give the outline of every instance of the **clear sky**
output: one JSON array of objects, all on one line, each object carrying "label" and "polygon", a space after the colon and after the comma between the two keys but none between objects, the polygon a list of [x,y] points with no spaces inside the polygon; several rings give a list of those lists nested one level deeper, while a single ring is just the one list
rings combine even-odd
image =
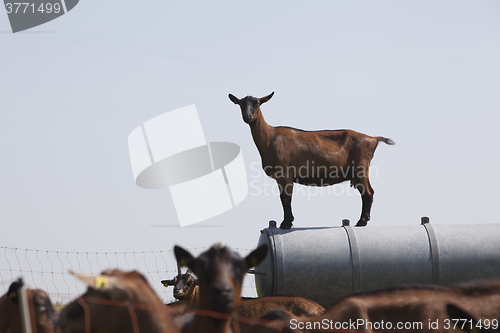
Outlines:
[{"label": "clear sky", "polygon": [[[241,3],[230,1],[183,1],[82,0],[72,11],[53,21],[22,33],[12,34],[6,12],[0,12],[0,218],[2,225],[0,245],[45,250],[68,251],[135,251],[171,249],[175,243],[186,247],[203,246],[218,242],[245,249],[256,246],[260,231],[272,219],[282,222],[282,207],[273,181],[260,173],[260,158],[247,125],[227,95],[263,97],[274,91],[274,97],[261,108],[268,123],[310,130],[348,128],[371,135],[391,137],[396,146],[378,145],[373,162],[372,184],[376,192],[369,226],[416,225],[425,214],[436,224],[498,223],[500,164],[498,127],[500,123],[500,2],[495,0],[413,1],[256,1]],[[169,190],[144,190],[134,184],[127,144],[128,135],[136,127],[157,115],[195,103],[208,141],[229,141],[240,145],[249,177],[249,195],[238,207],[193,227],[180,229]],[[321,194],[297,187],[293,205],[296,226],[340,226],[342,218],[358,221],[362,200],[346,183]]]}]

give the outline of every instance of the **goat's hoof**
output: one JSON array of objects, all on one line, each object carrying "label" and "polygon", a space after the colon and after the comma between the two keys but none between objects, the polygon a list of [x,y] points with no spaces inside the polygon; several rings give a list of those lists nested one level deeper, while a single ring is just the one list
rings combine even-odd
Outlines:
[{"label": "goat's hoof", "polygon": [[280,226],[281,229],[291,229],[292,225],[293,226],[292,222],[285,222],[285,221],[281,223]]},{"label": "goat's hoof", "polygon": [[366,220],[359,220],[356,225],[356,227],[363,227],[367,225],[368,221]]}]

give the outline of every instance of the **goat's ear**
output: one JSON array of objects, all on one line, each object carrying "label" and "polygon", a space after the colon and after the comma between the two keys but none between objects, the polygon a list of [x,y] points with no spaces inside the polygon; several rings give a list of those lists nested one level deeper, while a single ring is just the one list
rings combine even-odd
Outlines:
[{"label": "goat's ear", "polygon": [[259,102],[261,105],[269,100],[273,97],[274,93],[273,91],[270,95],[260,98],[259,97]]},{"label": "goat's ear", "polygon": [[22,283],[19,279],[18,281],[16,281],[11,284],[7,293],[8,296],[7,296],[14,304],[18,304],[18,290],[21,286],[22,288]]},{"label": "goat's ear", "polygon": [[100,291],[111,289],[115,287],[120,284],[115,276],[102,275],[94,276],[96,275],[83,274],[70,271],[74,276],[84,283],[90,288],[97,290],[102,290]]},{"label": "goat's ear", "polygon": [[178,265],[182,267],[192,267],[192,265],[195,260],[195,259],[189,252],[182,248],[178,246],[174,246],[174,251]]},{"label": "goat's ear", "polygon": [[175,279],[167,280],[162,280],[161,283],[165,286],[163,287],[174,286],[177,284],[177,277],[177,276],[173,278]]},{"label": "goat's ear", "polygon": [[238,98],[231,94],[228,95],[228,96],[231,101],[235,104],[239,104],[238,105],[240,104],[240,100]]},{"label": "goat's ear", "polygon": [[264,260],[267,254],[268,246],[265,244],[259,247],[255,250],[250,253],[245,259],[246,265],[247,263],[248,268],[254,267]]}]

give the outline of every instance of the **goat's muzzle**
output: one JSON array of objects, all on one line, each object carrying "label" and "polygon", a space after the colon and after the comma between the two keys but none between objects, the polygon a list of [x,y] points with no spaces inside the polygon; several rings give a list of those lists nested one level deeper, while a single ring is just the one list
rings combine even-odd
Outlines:
[{"label": "goat's muzzle", "polygon": [[244,114],[243,117],[244,122],[248,124],[251,124],[253,121],[253,117],[250,113],[249,115]]},{"label": "goat's muzzle", "polygon": [[234,289],[227,285],[223,285],[214,287],[210,295],[210,302],[214,310],[218,312],[224,313],[228,313],[232,311],[234,304]]},{"label": "goat's muzzle", "polygon": [[182,301],[185,297],[186,295],[183,290],[177,287],[174,288],[173,296],[177,299],[181,300]]}]

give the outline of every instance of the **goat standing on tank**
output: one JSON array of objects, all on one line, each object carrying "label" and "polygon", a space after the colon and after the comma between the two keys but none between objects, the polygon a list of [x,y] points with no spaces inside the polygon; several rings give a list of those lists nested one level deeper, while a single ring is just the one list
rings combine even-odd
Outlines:
[{"label": "goat standing on tank", "polygon": [[243,119],[250,126],[252,135],[262,160],[262,166],[267,175],[276,180],[280,193],[280,197],[284,212],[284,219],[279,228],[290,229],[294,220],[291,207],[291,201],[294,182],[304,185],[315,186],[326,186],[348,181],[360,192],[362,200],[362,208],[361,217],[355,226],[366,226],[369,220],[374,191],[370,184],[368,172],[373,155],[379,142],[383,142],[389,145],[395,144],[392,140],[384,137],[373,137],[350,130],[334,130],[306,131],[288,127],[274,127],[267,124],[262,114],[260,106],[272,98],[274,92],[269,95],[261,98],[250,96],[241,99],[229,94],[229,99],[234,103],[240,106]]}]

